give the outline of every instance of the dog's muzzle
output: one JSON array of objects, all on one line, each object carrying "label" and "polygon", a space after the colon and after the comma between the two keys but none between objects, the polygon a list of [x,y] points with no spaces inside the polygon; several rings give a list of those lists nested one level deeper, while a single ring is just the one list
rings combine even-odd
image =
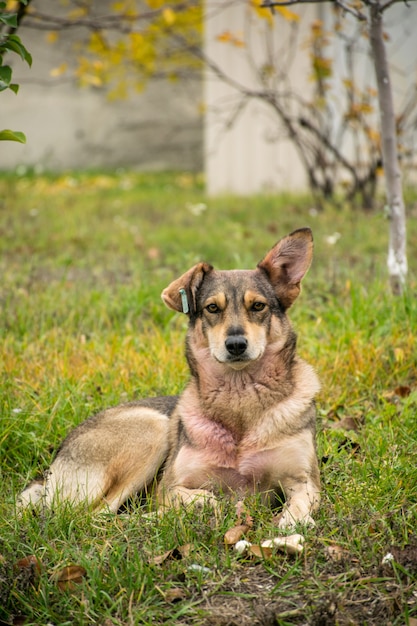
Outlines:
[{"label": "dog's muzzle", "polygon": [[243,355],[247,349],[248,345],[248,341],[244,336],[240,335],[233,335],[235,336],[228,337],[225,341],[225,346],[228,353],[233,357],[239,357]]}]

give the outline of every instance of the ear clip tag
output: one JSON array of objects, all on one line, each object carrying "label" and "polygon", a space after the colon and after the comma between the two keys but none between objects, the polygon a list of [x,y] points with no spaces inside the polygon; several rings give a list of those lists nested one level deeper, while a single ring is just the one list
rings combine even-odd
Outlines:
[{"label": "ear clip tag", "polygon": [[181,297],[182,307],[183,311],[185,314],[189,312],[189,307],[187,295],[185,289],[181,288],[179,291]]}]

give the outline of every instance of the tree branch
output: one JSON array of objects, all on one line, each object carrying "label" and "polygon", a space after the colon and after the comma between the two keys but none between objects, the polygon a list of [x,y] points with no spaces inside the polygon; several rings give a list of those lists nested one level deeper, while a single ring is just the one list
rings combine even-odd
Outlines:
[{"label": "tree branch", "polygon": [[[261,6],[263,8],[269,8],[272,10],[276,7],[291,6],[299,4],[318,4],[326,2],[327,4],[327,0],[265,0]],[[333,0],[334,4],[340,8],[344,11],[353,15],[357,19],[364,22],[367,18],[362,12],[355,8],[345,3],[344,0]],[[400,0],[387,0],[387,4],[388,3],[396,2]]]},{"label": "tree branch", "polygon": [[410,5],[408,1],[406,0],[386,0],[385,2],[381,2],[380,8],[379,9],[381,13],[383,12],[391,6],[401,1],[408,7],[410,7]]},{"label": "tree branch", "polygon": [[[128,33],[132,30],[132,26],[137,22],[147,22],[159,17],[163,12],[164,6],[157,9],[128,15],[119,13],[100,15],[90,15],[74,18],[62,17],[46,14],[32,9],[27,15],[28,26],[42,30],[63,30],[78,27],[84,27],[90,30],[98,31],[103,30],[112,30],[124,33]],[[193,2],[186,1],[181,4],[176,5],[175,12],[180,13],[187,10],[198,3],[197,0]]]}]

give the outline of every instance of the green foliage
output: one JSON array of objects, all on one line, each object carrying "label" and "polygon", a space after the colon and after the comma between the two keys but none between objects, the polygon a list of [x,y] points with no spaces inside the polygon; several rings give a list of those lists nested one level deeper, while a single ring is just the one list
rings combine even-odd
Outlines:
[{"label": "green foliage", "polygon": [[[19,85],[12,82],[12,68],[8,65],[4,64],[4,57],[6,53],[12,52],[16,54],[31,67],[32,61],[32,57],[14,31],[18,29],[19,24],[18,19],[18,11],[19,5],[27,6],[29,0],[20,0],[15,8],[11,11],[7,2],[0,1],[0,92],[9,89],[17,94],[19,89]],[[18,131],[4,130],[0,132],[0,140],[14,141],[22,143],[26,142],[25,134]]]},{"label": "green foliage", "polygon": [[[206,199],[200,177],[185,174],[143,175],[124,171],[118,173],[0,176],[0,304],[1,308],[0,399],[1,419],[0,442],[0,619],[10,623],[25,616],[27,624],[210,624],[233,625],[334,623],[402,626],[417,617],[416,576],[417,471],[413,462],[417,397],[415,320],[417,316],[416,286],[417,249],[410,249],[410,291],[399,298],[391,297],[385,278],[386,227],[382,213],[363,214],[342,210],[315,211],[310,198],[283,196]],[[299,559],[276,553],[266,560],[240,556],[224,546],[223,534],[237,522],[234,507],[226,501],[216,523],[210,511],[171,512],[159,519],[137,501],[127,513],[112,517],[71,509],[16,516],[14,505],[17,492],[40,471],[45,470],[62,438],[76,424],[101,408],[141,396],[180,392],[188,377],[184,356],[185,319],[165,309],[158,294],[171,280],[201,258],[223,268],[253,267],[278,238],[297,227],[311,225],[315,238],[315,259],[301,295],[289,313],[299,336],[299,352],[316,367],[321,379],[318,444],[322,466],[323,502],[317,517],[317,527],[306,532],[305,554]],[[247,504],[255,523],[246,536],[253,543],[278,535],[269,510],[254,499]],[[86,569],[86,575],[71,589],[60,589],[56,577],[70,563]],[[153,558],[188,544],[190,552],[175,551],[160,564]],[[409,219],[410,239],[417,237],[416,219]],[[31,556],[40,560],[40,572],[24,560]],[[381,564],[388,551],[396,556],[393,562]],[[347,431],[349,417],[358,427]]]}]

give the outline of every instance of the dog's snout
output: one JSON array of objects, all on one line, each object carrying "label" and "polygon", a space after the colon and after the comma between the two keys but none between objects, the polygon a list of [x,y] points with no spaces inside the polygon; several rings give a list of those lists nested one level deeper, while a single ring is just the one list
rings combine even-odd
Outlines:
[{"label": "dog's snout", "polygon": [[240,335],[235,335],[228,337],[225,341],[225,345],[228,352],[233,356],[239,356],[243,354],[246,350],[248,346],[248,341],[244,336]]}]

